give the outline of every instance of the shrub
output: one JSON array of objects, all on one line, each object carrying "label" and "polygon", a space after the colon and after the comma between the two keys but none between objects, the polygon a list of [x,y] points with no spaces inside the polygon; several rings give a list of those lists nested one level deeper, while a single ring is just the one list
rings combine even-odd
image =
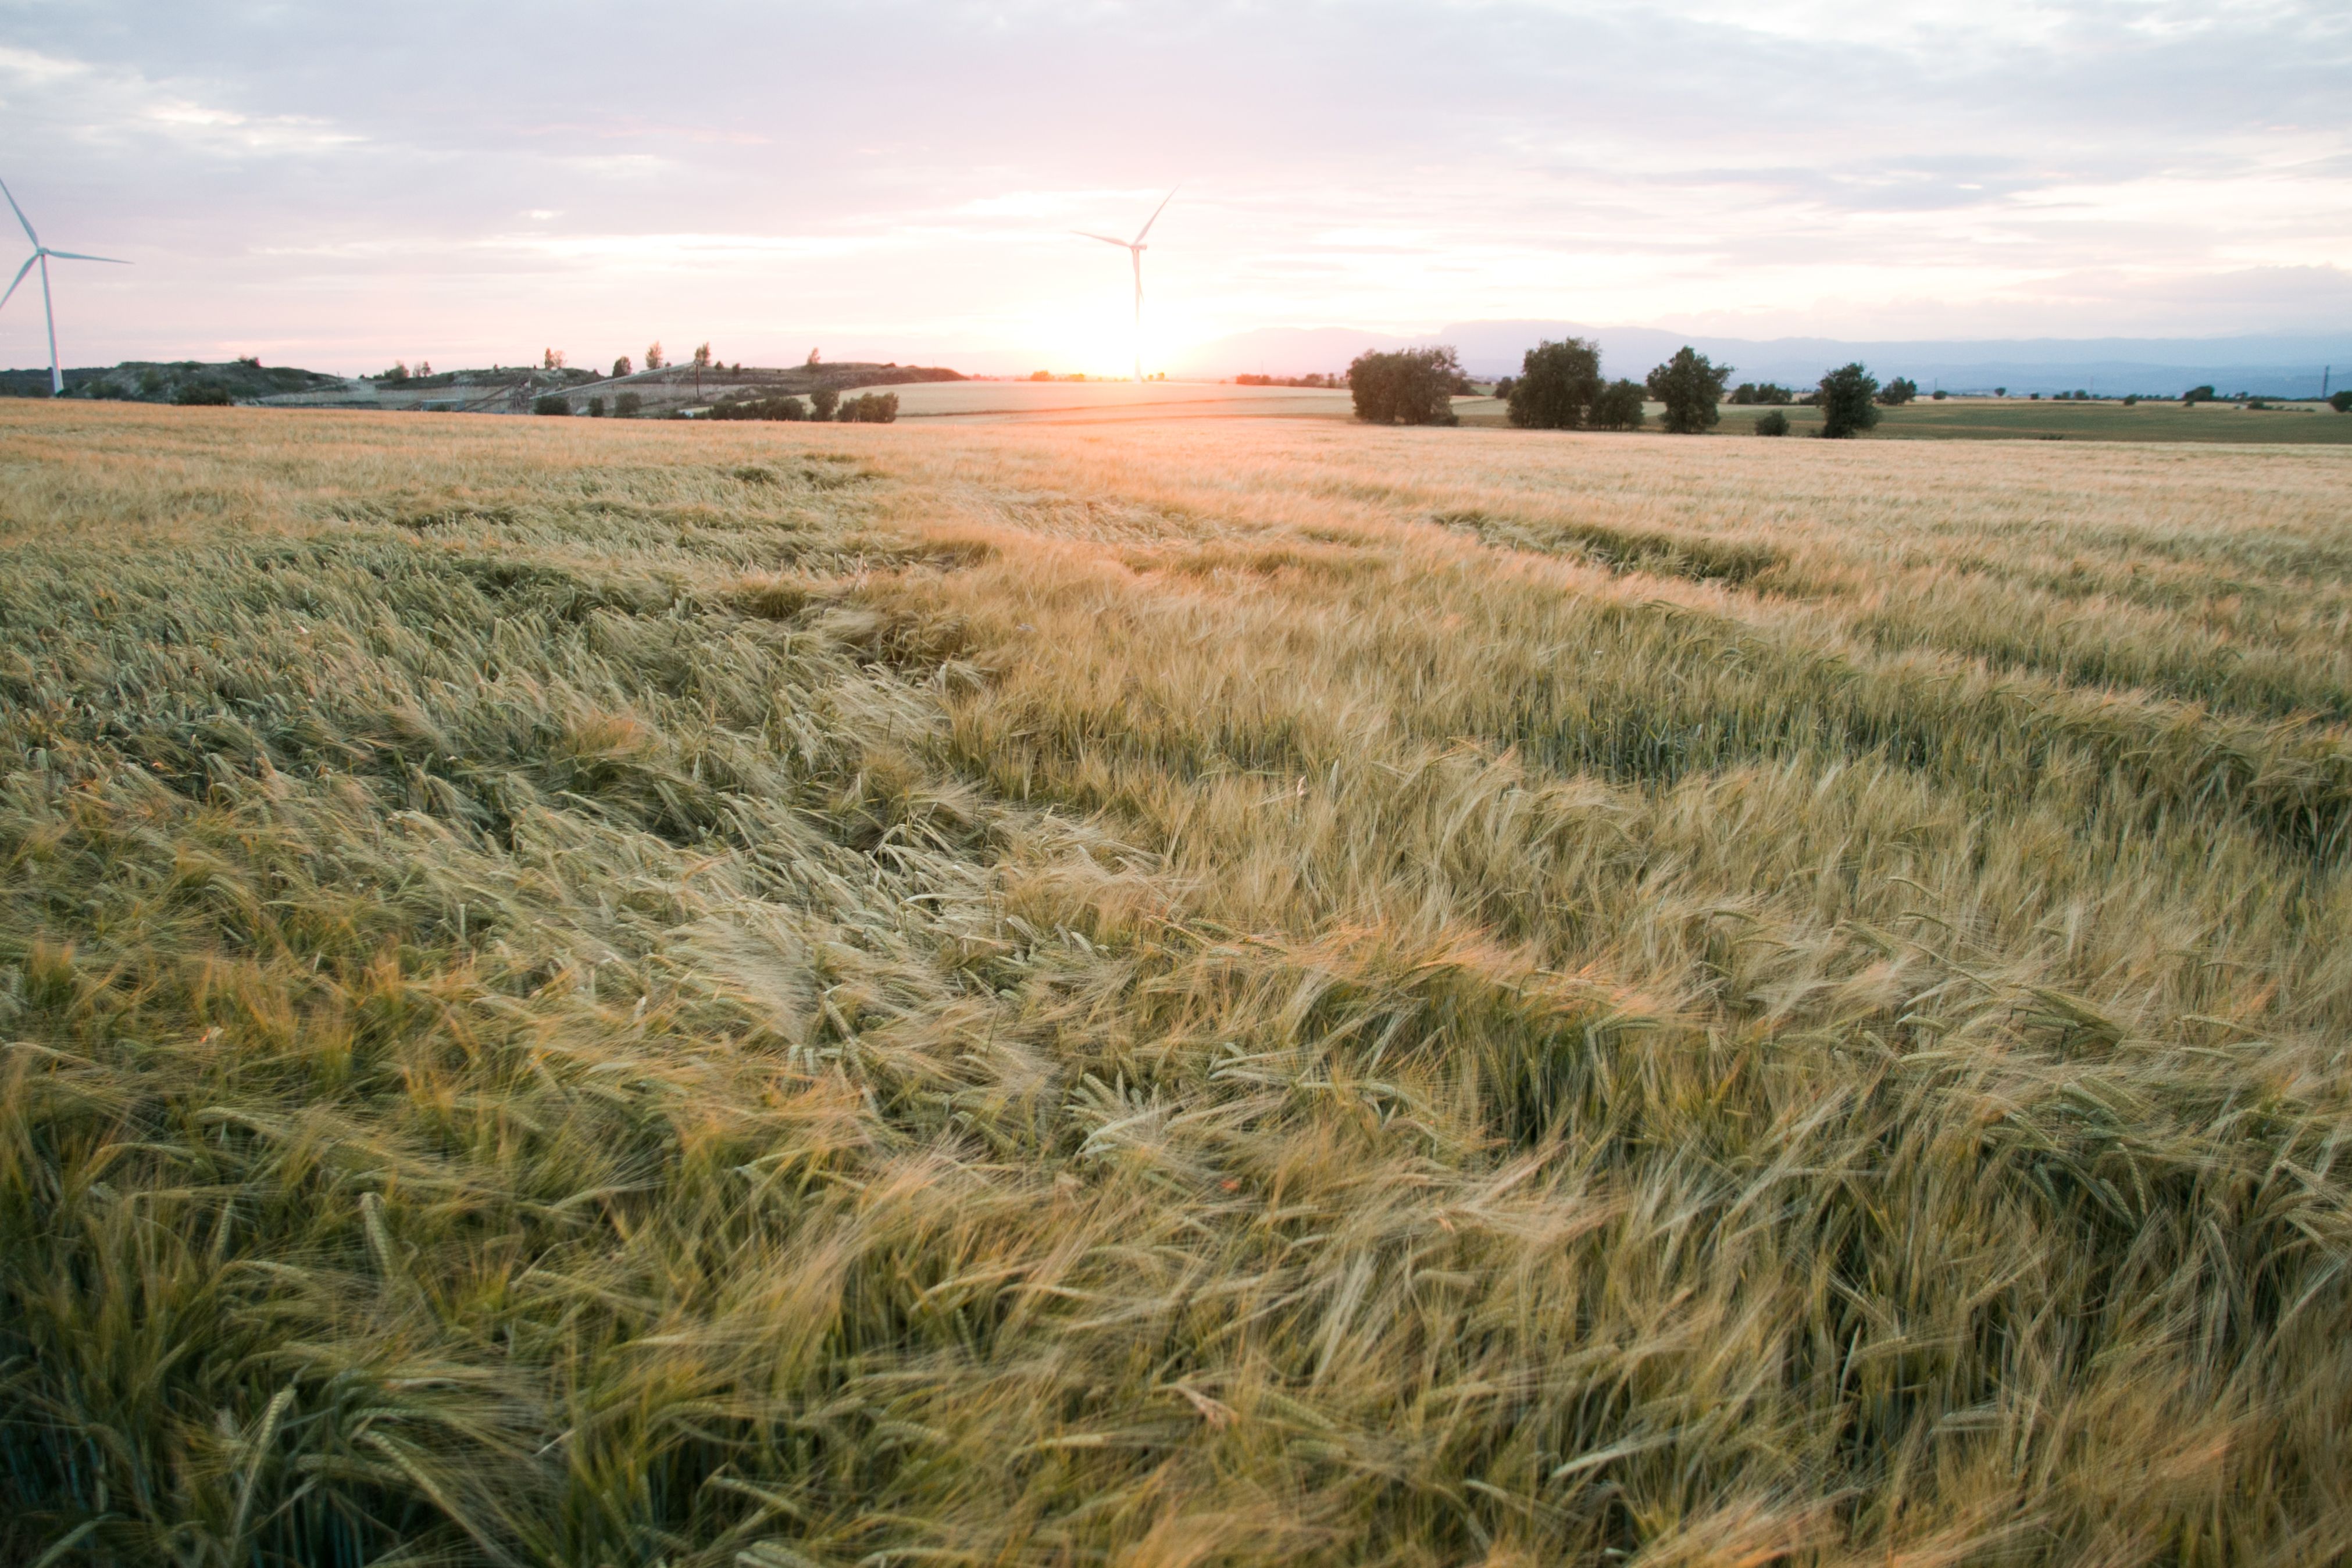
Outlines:
[{"label": "shrub", "polygon": [[1825,416],[1822,435],[1828,438],[1849,438],[1874,428],[1881,416],[1874,400],[1879,385],[1860,362],[1852,362],[1822,377],[1817,396]]},{"label": "shrub", "polygon": [[1776,408],[1759,417],[1755,423],[1755,433],[1760,436],[1785,436],[1790,429],[1790,421],[1785,413]]},{"label": "shrub", "polygon": [[1932,401],[1946,401],[1948,395],[1945,391],[1938,389],[1930,393]]},{"label": "shrub", "polygon": [[614,411],[618,417],[635,417],[641,411],[643,404],[642,394],[633,390],[623,392],[616,396]]},{"label": "shrub", "polygon": [[1572,429],[1583,426],[1602,387],[1598,345],[1587,340],[1570,339],[1559,342],[1545,341],[1524,354],[1522,371],[1509,392],[1509,420],[1515,426],[1541,429]]},{"label": "shrub", "polygon": [[[1685,344],[1667,363],[1655,367],[1646,378],[1646,393],[1664,404],[1663,423],[1668,434],[1701,434],[1719,422],[1718,403],[1732,367],[1717,365]],[[1640,423],[1638,402],[1634,425]]]},{"label": "shrub", "polygon": [[1885,406],[1899,406],[1915,400],[1917,394],[1916,382],[1907,378],[1896,377],[1886,383],[1877,395],[1877,402]]},{"label": "shrub", "polygon": [[2340,413],[2352,412],[2352,390],[2337,391],[2327,400],[2328,405]]},{"label": "shrub", "polygon": [[1788,405],[1796,400],[1790,389],[1770,382],[1759,383],[1741,383],[1729,393],[1726,401],[1737,405]]},{"label": "shrub", "polygon": [[2136,406],[2140,400],[2138,394],[2127,394],[2123,400],[2123,406],[2129,407]]},{"label": "shrub", "polygon": [[233,401],[228,390],[215,383],[190,383],[180,388],[173,400],[176,404],[186,406],[228,406]]},{"label": "shrub", "polygon": [[1447,425],[1459,423],[1451,409],[1451,395],[1468,390],[1454,348],[1444,346],[1388,353],[1366,352],[1350,363],[1349,382],[1356,416],[1366,423]]},{"label": "shrub", "polygon": [[832,421],[840,402],[840,395],[837,391],[828,388],[820,388],[811,394],[812,418],[818,421]]},{"label": "shrub", "polygon": [[604,417],[606,411],[605,400],[601,396],[592,396],[587,402],[587,414],[591,417]]},{"label": "shrub", "polygon": [[1589,418],[1591,427],[1597,430],[1627,431],[1640,428],[1645,418],[1643,386],[1628,379],[1621,379],[1603,386],[1593,401]]},{"label": "shrub", "polygon": [[840,408],[837,418],[842,422],[887,423],[895,422],[898,413],[898,398],[895,392],[860,394],[848,400]]},{"label": "shrub", "polygon": [[2181,397],[2183,404],[2191,405],[2203,402],[2214,401],[2216,395],[2214,387],[2209,383],[2189,389]]},{"label": "shrub", "polygon": [[561,394],[551,393],[541,395],[534,399],[532,405],[532,414],[546,416],[570,416],[572,410],[568,398]]},{"label": "shrub", "polygon": [[796,396],[782,395],[765,399],[752,399],[719,404],[709,411],[709,417],[719,420],[757,420],[797,422],[809,418],[806,405]]}]

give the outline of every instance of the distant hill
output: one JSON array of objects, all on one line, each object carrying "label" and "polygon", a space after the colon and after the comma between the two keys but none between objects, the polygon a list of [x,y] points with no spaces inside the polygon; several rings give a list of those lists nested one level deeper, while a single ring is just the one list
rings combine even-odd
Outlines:
[{"label": "distant hill", "polygon": [[1443,343],[1455,346],[1469,374],[1484,378],[1517,372],[1524,351],[1545,339],[1584,337],[1601,343],[1606,373],[1638,378],[1685,343],[1736,367],[1736,379],[1811,386],[1826,370],[1857,359],[1883,379],[1906,375],[1925,389],[1968,391],[2005,387],[2014,393],[2084,390],[2168,396],[2207,382],[2221,392],[2307,397],[2352,379],[2352,332],[2198,339],[2100,339],[1856,340],[1799,337],[1760,340],[1635,327],[1603,327],[1554,319],[1456,322],[1425,337],[1397,336],[1349,329],[1269,329],[1219,339],[1194,350],[1184,368],[1192,372],[1223,377],[1244,372],[1290,375],[1342,370],[1357,352]]},{"label": "distant hill", "polygon": [[[111,367],[67,369],[63,373],[67,396],[155,402],[173,402],[185,387],[218,387],[236,401],[316,392],[343,386],[345,378],[292,367],[265,367],[249,359],[224,362],[184,361],[126,361]],[[50,371],[45,367],[0,371],[0,396],[48,397]]]}]

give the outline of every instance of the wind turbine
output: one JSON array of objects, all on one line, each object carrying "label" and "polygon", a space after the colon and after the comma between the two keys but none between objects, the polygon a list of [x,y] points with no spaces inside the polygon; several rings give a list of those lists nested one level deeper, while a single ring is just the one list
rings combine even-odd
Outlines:
[{"label": "wind turbine", "polygon": [[6,186],[0,181],[0,194],[5,196],[35,248],[5,293],[0,295],[2,308],[37,263],[40,268],[49,350],[53,397],[62,394],[64,385],[58,361],[47,262],[50,258],[94,261],[120,265],[132,265],[127,261],[81,254],[56,251],[45,246]]},{"label": "wind turbine", "polygon": [[1140,267],[1142,252],[1149,247],[1144,241],[1150,228],[1176,192],[1172,189],[1131,241],[1121,240],[1111,236],[1082,231],[1069,231],[1078,236],[1097,240],[1129,251],[1133,265],[1134,276],[1135,355],[1134,380],[1139,383],[1143,379],[1140,367],[1140,312],[1143,297]]}]

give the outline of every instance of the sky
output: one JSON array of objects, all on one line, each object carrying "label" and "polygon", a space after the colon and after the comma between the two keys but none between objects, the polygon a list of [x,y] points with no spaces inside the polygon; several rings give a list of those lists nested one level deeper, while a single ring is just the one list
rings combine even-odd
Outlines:
[{"label": "sky", "polygon": [[[937,0],[216,4],[0,0],[0,172],[48,245],[131,259],[133,267],[56,263],[60,350],[68,365],[241,354],[352,374],[406,361],[533,363],[551,346],[579,365],[709,340],[721,361],[882,358],[990,371],[1125,371],[1133,343],[1127,256],[1067,231],[1132,232],[1173,187],[1146,256],[1145,364],[1172,364],[1219,335],[1269,326],[1344,326],[1412,335],[1451,321],[1536,317],[1767,338],[2191,336],[2352,328],[2352,4],[2321,3],[1714,0],[1660,5],[1533,0],[987,4]],[[45,363],[36,277],[0,312],[0,365]]]}]

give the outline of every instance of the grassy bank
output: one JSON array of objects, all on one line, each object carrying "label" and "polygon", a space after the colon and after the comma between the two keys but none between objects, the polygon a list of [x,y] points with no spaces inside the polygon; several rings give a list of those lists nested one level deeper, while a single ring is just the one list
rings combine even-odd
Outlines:
[{"label": "grassy bank", "polygon": [[24,404],[0,423],[0,1558],[131,1563],[2221,1563],[2325,1562],[2352,1538],[2352,1089],[2349,457],[2214,447],[1713,441],[1244,423],[1067,430],[478,421]]}]

